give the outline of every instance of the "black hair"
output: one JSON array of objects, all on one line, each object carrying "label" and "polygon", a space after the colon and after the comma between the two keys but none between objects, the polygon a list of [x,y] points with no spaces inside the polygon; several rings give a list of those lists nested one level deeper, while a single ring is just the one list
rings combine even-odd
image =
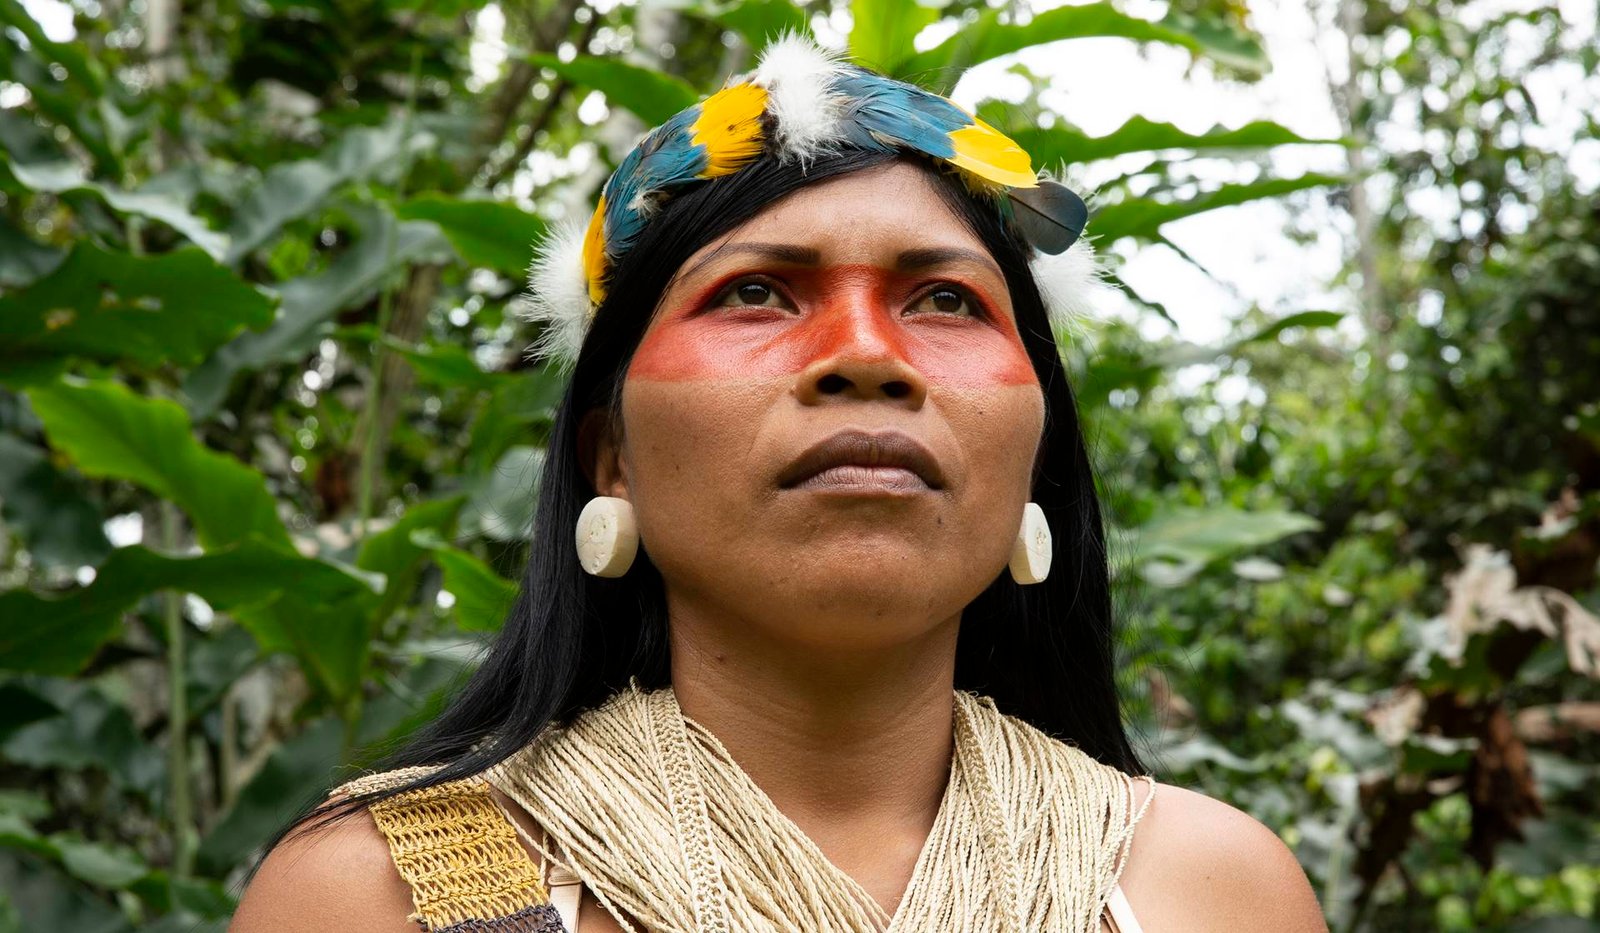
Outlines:
[{"label": "black hair", "polygon": [[828,178],[905,158],[928,171],[949,208],[979,237],[1004,272],[1022,339],[1045,396],[1046,418],[1031,495],[1043,510],[1055,535],[1052,572],[1043,583],[1020,587],[1004,572],[966,608],[959,627],[955,687],[992,696],[999,709],[1078,747],[1101,762],[1132,774],[1143,771],[1124,729],[1115,688],[1113,620],[1105,537],[1092,471],[1074,400],[1022,239],[986,196],[972,194],[954,173],[916,155],[850,149],[818,157],[805,166],[766,155],[736,173],[698,184],[667,201],[616,266],[554,418],[539,492],[533,537],[518,599],[482,662],[446,708],[386,763],[388,767],[444,765],[428,776],[397,789],[342,800],[317,812],[337,816],[387,796],[480,773],[508,757],[546,729],[599,705],[634,678],[646,689],[670,683],[666,602],[662,578],[643,551],[621,579],[598,579],[582,571],[570,532],[582,507],[595,493],[579,459],[578,434],[583,417],[596,408],[614,410],[629,364],[654,310],[672,277],[693,253],[791,192]]}]

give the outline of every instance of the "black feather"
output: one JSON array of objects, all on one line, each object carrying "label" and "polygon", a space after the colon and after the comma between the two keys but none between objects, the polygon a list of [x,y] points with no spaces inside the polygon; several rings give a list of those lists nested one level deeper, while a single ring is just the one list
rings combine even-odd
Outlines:
[{"label": "black feather", "polygon": [[1035,188],[1012,188],[1008,192],[1015,209],[1014,220],[1028,242],[1043,253],[1059,254],[1070,248],[1083,232],[1088,220],[1088,210],[1084,201],[1073,191],[1055,182],[1042,180]]}]

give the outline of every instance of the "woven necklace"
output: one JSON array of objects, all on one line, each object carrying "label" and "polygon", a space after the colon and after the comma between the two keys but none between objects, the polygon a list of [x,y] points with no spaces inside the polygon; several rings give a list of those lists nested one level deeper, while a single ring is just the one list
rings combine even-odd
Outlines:
[{"label": "woven necklace", "polygon": [[671,688],[648,692],[631,687],[563,729],[553,729],[484,775],[491,783],[528,812],[548,837],[533,843],[547,859],[567,864],[628,931],[627,916],[654,933],[737,933],[802,929],[835,933],[1097,931],[1105,902],[1120,876],[1134,827],[1148,807],[1151,795],[1135,810],[1133,783],[1153,779],[1131,777],[997,710],[991,700],[955,691],[955,750],[945,794],[900,904],[892,917],[771,802],[710,732],[684,715]]}]

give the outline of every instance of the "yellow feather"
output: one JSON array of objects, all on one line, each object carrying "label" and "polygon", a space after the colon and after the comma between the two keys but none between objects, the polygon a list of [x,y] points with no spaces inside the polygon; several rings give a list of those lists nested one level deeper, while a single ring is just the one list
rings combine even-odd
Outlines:
[{"label": "yellow feather", "polygon": [[947,160],[959,168],[990,182],[1017,188],[1037,187],[1037,179],[1028,154],[1013,140],[973,115],[974,124],[948,133],[956,153]]},{"label": "yellow feather", "polygon": [[583,243],[583,263],[591,306],[591,312],[602,303],[605,293],[603,279],[606,267],[603,221],[606,203],[602,193],[586,230]]},{"label": "yellow feather", "polygon": [[701,113],[691,126],[692,143],[706,146],[708,162],[698,177],[711,178],[737,171],[759,154],[762,148],[761,117],[767,102],[767,90],[751,83],[740,83],[722,89],[701,103]]}]

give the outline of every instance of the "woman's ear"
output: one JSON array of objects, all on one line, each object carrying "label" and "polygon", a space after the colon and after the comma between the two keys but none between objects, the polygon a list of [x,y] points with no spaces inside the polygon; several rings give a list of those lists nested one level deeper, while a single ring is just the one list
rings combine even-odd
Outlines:
[{"label": "woman's ear", "polygon": [[598,495],[629,499],[626,471],[623,465],[620,440],[608,412],[596,407],[584,415],[580,423],[578,434],[578,449],[579,465]]}]

